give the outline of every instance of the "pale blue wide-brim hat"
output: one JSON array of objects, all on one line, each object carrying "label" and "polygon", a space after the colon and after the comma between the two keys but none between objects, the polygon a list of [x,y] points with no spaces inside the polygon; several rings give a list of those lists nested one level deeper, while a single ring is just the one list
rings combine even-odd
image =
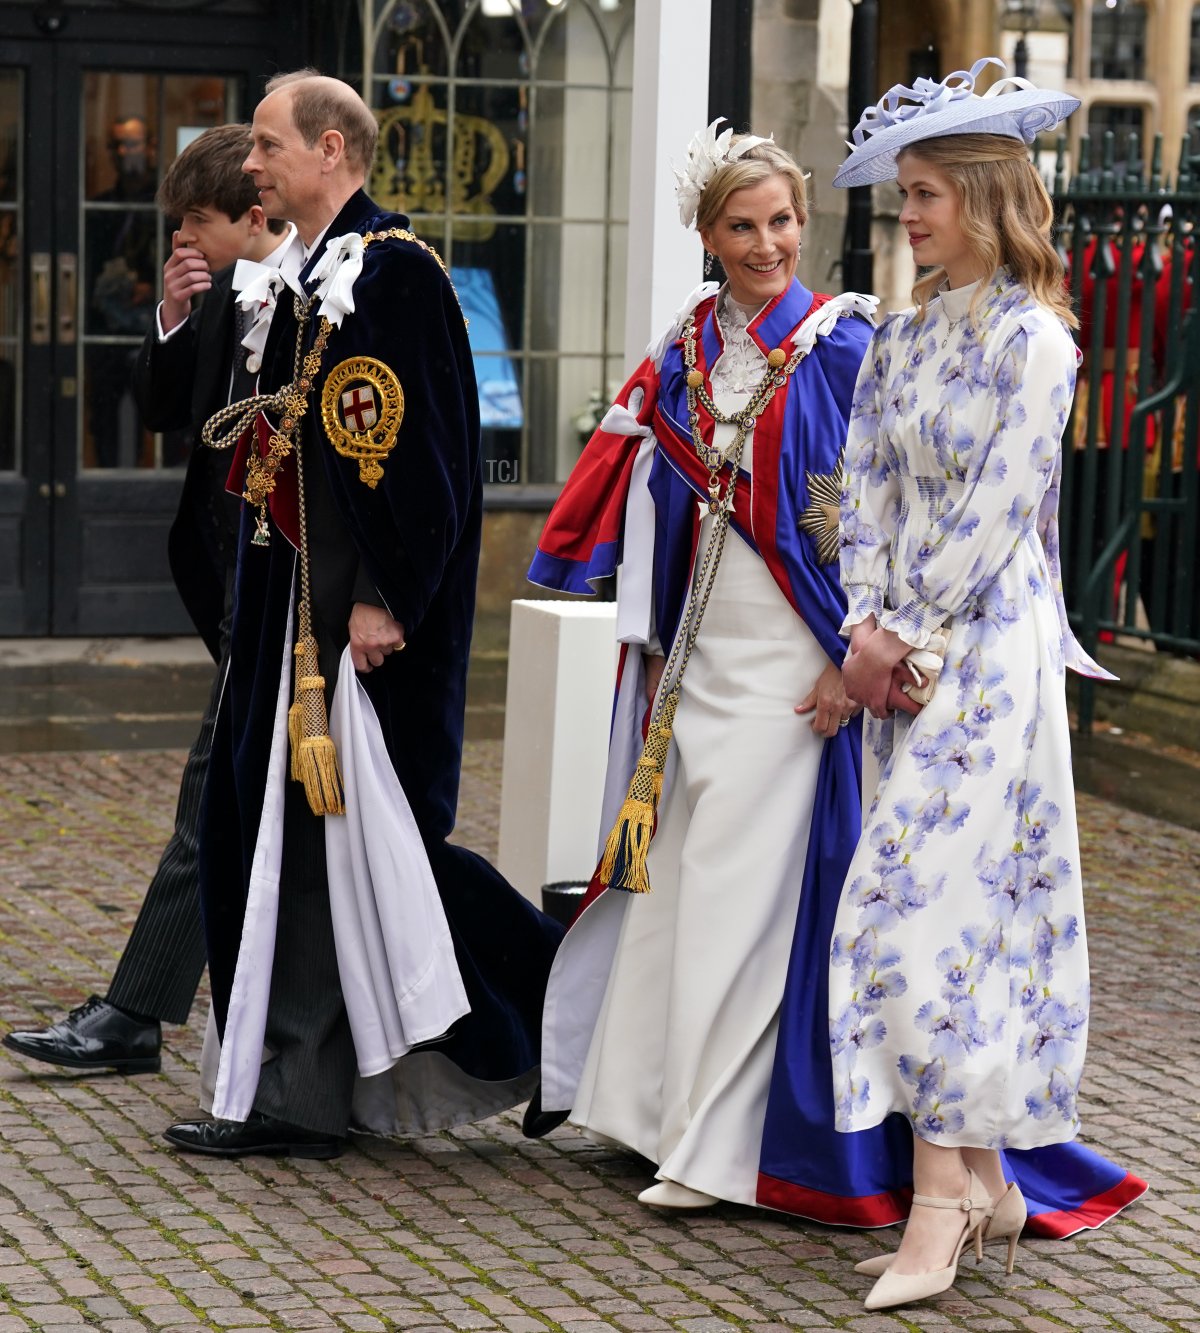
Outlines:
[{"label": "pale blue wide-brim hat", "polygon": [[980,96],[973,91],[980,72],[991,63],[1003,70],[1007,68],[998,57],[986,57],[976,61],[969,71],[956,71],[941,81],[918,77],[913,86],[894,85],[875,106],[866,108],[852,133],[851,152],[834,177],[833,185],[846,188],[892,180],[898,175],[897,154],[924,139],[966,134],[993,134],[1032,143],[1036,136],[1055,127],[1081,106],[1078,98],[1064,92],[1036,88],[1024,78],[1010,77],[999,80]]}]

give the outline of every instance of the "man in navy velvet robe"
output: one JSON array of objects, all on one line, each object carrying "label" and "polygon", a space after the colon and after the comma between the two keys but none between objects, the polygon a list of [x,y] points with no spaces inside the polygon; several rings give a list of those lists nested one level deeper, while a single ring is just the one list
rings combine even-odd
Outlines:
[{"label": "man in navy velvet robe", "polygon": [[[381,211],[361,190],[377,136],[374,116],[348,84],[306,71],[273,79],[253,118],[254,147],[245,164],[268,217],[288,217],[298,228],[297,253],[280,267],[291,288],[277,285],[258,387],[267,394],[295,380],[298,357],[312,350],[318,332],[317,303],[301,331],[299,313],[319,284],[309,277],[331,245],[352,261],[341,297],[341,319],[330,328],[297,434],[308,542],[313,625],[328,702],[347,643],[428,855],[471,1009],[435,1047],[443,1080],[413,1121],[432,1129],[482,1112],[525,1099],[537,1078],[542,994],[560,928],[531,907],[482,858],[445,842],[454,825],[481,520],[480,440],[476,388],[463,315],[440,259],[408,231],[407,218]],[[239,1038],[259,974],[269,971],[261,1068],[242,1112],[217,1082],[216,1119],[182,1122],[166,1138],[182,1149],[226,1156],[261,1153],[332,1157],[350,1125],[357,1064],[333,941],[322,817],[312,813],[301,783],[278,778],[278,724],[291,676],[290,638],[301,584],[295,448],[278,471],[265,524],[251,504],[243,507],[229,679],[218,720],[202,827],[201,880],[217,1030],[225,1044]],[[375,423],[397,427],[375,482],[344,446],[351,432]],[[264,936],[258,887],[264,875],[279,887],[276,926]],[[418,1104],[427,1082],[411,1080],[402,1097]],[[230,484],[244,484],[244,442]],[[492,1103],[463,1092],[491,1088]]]}]

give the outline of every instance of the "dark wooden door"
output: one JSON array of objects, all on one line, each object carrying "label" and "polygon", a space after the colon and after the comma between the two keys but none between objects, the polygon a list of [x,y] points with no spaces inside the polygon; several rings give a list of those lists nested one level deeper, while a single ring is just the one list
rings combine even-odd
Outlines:
[{"label": "dark wooden door", "polygon": [[89,32],[69,27],[34,37],[0,37],[0,635],[114,635],[188,632],[191,627],[170,581],[165,540],[179,496],[184,459],[178,439],[144,430],[128,387],[131,362],[145,333],[154,326],[169,235],[153,201],[162,174],[190,138],[210,126],[247,117],[272,49],[263,24],[243,22],[242,40],[215,40],[217,24],[123,11]]}]

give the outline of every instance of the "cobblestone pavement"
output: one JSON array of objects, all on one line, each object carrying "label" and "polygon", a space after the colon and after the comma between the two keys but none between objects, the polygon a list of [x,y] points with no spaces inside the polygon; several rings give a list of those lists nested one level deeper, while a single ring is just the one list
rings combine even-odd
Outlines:
[{"label": "cobblestone pavement", "polygon": [[[1085,1123],[1091,1141],[1151,1181],[1152,1193],[1099,1233],[1023,1246],[1012,1278],[991,1255],[935,1303],[867,1316],[852,1261],[893,1243],[893,1233],[842,1232],[734,1206],[679,1220],[649,1214],[633,1198],[652,1178],[644,1162],[590,1145],[568,1127],[537,1143],[523,1140],[514,1114],[414,1142],[357,1141],[343,1157],[327,1164],[257,1159],[235,1164],[175,1155],[159,1137],[169,1121],[194,1113],[201,1023],[168,1031],[162,1074],[137,1078],[61,1076],[0,1050],[0,1333],[17,1330],[384,1329],[626,1330],[851,1329],[1200,1330],[1200,913],[1196,912],[1200,835],[1088,798],[1082,799],[1094,983],[1093,1036],[1085,1088]],[[18,755],[0,758],[0,1022],[27,1027],[59,1015],[107,982],[167,832],[181,751]],[[494,852],[500,743],[471,745],[465,782],[463,840]]]}]

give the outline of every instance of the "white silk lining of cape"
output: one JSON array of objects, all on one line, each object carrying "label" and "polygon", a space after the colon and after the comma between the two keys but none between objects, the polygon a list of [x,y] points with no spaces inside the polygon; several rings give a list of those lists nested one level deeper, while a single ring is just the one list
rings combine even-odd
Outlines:
[{"label": "white silk lining of cape", "polygon": [[[537,1083],[537,1068],[507,1080],[488,1081],[472,1077],[435,1049],[411,1050],[416,1043],[434,1041],[470,1010],[441,901],[412,813],[387,755],[377,716],[356,676],[347,648],[341,663],[330,723],[345,781],[347,817],[325,817],[330,902],[340,978],[360,1071],[352,1094],[351,1129],[386,1135],[426,1134],[485,1117],[529,1099]],[[224,1042],[220,1044],[211,1010],[201,1060],[201,1106],[218,1118],[245,1121],[253,1106],[261,1065],[273,1056],[264,1043],[278,904],[282,850],[284,782],[288,781],[287,712],[289,706],[292,623],[290,612],[264,804]]]},{"label": "white silk lining of cape", "polygon": [[361,1077],[386,1072],[415,1045],[442,1037],[470,1008],[461,978],[446,917],[420,833],[389,756],[375,710],[356,674],[348,646],[341,657],[330,722],[344,781],[346,816],[325,817],[325,839],[331,912],[340,979]]},{"label": "white silk lining of cape", "polygon": [[623,534],[616,635],[619,642],[643,645],[648,644],[653,623],[652,604],[652,578],[655,526],[654,500],[647,488],[657,442],[649,433],[639,447],[631,474]]},{"label": "white silk lining of cape", "polygon": [[[570,1109],[574,1100],[606,989],[625,911],[631,895],[621,890],[606,890],[569,929],[556,953],[548,981],[543,1013],[540,1105],[546,1111]],[[633,471],[624,517],[617,638],[628,645],[617,689],[604,789],[597,862],[626,795],[630,778],[642,751],[641,720],[646,708],[642,652],[653,623],[651,578],[656,518],[653,501],[647,487],[656,442],[652,436],[643,440]],[[676,760],[674,746],[669,755],[663,785],[672,781]]]},{"label": "white silk lining of cape", "polygon": [[[244,1122],[253,1106],[262,1060],[277,919],[284,819],[284,785],[288,778],[288,715],[292,658],[294,577],[282,655],[281,675],[262,810],[251,870],[241,939],[211,1103],[212,1113],[218,1118]],[[216,1039],[216,1026],[210,1015],[202,1064],[202,1085],[210,1037]]]}]

